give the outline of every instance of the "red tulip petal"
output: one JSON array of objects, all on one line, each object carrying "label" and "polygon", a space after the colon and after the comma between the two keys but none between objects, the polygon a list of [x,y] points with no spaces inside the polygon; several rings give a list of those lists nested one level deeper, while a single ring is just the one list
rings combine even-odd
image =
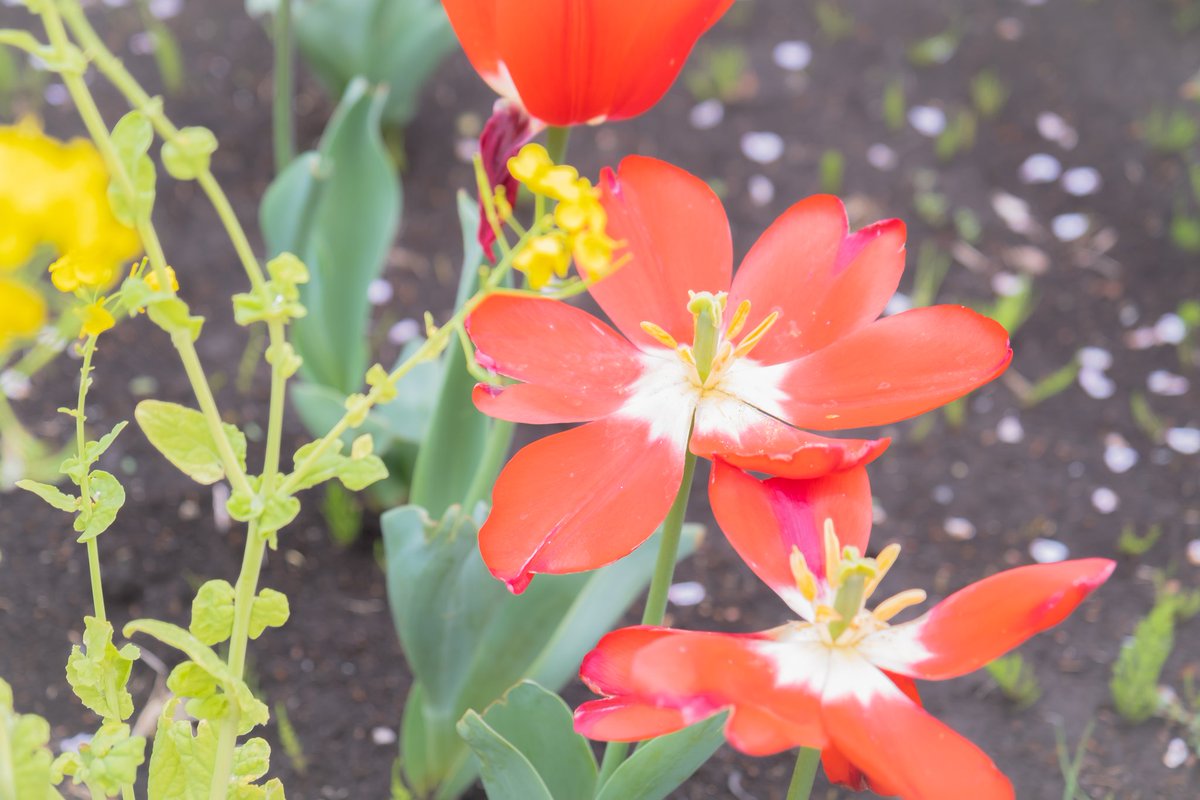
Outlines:
[{"label": "red tulip petal", "polygon": [[833,660],[823,696],[822,718],[832,741],[845,758],[868,776],[873,786],[885,786],[891,794],[926,800],[1011,800],[1014,796],[1011,784],[984,752],[924,711],[886,676],[852,653],[838,653]]},{"label": "red tulip petal", "polygon": [[480,76],[500,94],[504,96],[502,72],[497,29],[498,6],[494,0],[443,0],[443,5],[452,26],[470,62]]},{"label": "red tulip petal", "polygon": [[956,677],[976,670],[1040,632],[1059,623],[1112,574],[1115,564],[1112,560],[1095,558],[1026,566],[1001,572],[968,586],[942,601],[920,618],[877,632],[860,643],[860,651],[877,666],[899,674],[925,679],[938,680]]},{"label": "red tulip petal", "polygon": [[[650,4],[619,0],[495,0],[493,29],[484,22],[473,23],[464,30],[456,23],[456,30],[481,42],[472,62],[483,75],[490,66],[488,50],[482,43],[488,33],[492,33],[504,67],[529,113],[553,125],[570,125],[630,117],[642,113],[659,100],[674,80],[699,36],[731,6],[731,0],[659,0]],[[469,56],[473,50],[463,40]]]},{"label": "red tulip petal", "polygon": [[751,314],[747,322],[748,331],[774,310],[781,316],[754,351],[754,358],[770,364],[791,360],[820,349],[877,319],[895,292],[904,266],[905,225],[899,220],[880,221],[849,236],[846,212],[840,199],[829,195],[816,195],[794,204],[762,234],[736,273],[729,302],[732,309],[744,300],[751,300]]},{"label": "red tulip petal", "polygon": [[[731,745],[752,755],[766,755],[800,745],[822,747],[828,742],[820,723],[818,694],[828,660],[828,652],[821,644],[774,641],[766,634],[741,635],[635,628],[616,631],[604,637],[584,661],[580,676],[592,687],[613,695],[619,703],[581,708],[583,720],[577,715],[576,729],[592,738],[607,738],[600,733],[619,734],[621,739],[632,740],[675,718],[690,724],[725,708],[732,709],[725,731]],[[621,715],[622,727],[602,725],[603,719],[597,712]],[[679,710],[680,718],[646,712],[646,707]]]},{"label": "red tulip petal", "polygon": [[865,467],[860,467],[814,479],[774,478],[762,481],[719,459],[714,462],[710,482],[710,501],[717,523],[740,556],[755,573],[796,611],[811,618],[811,604],[801,595],[790,567],[790,558],[793,547],[799,548],[809,569],[818,577],[824,574],[823,528],[826,518],[831,520],[841,543],[865,551],[871,529],[873,512],[869,483]]},{"label": "red tulip petal", "polygon": [[1006,331],[997,323],[964,307],[944,305],[917,309],[871,323],[824,348],[779,368],[787,371],[781,385],[790,398],[784,402],[789,423],[824,431],[886,424],[909,418],[954,400],[996,377],[1007,367],[1012,355]]},{"label": "red tulip petal", "polygon": [[476,389],[475,401],[482,412],[514,421],[540,423],[590,420],[612,413],[626,401],[626,388],[644,372],[639,351],[596,317],[558,300],[496,293],[486,298],[467,319],[466,327],[478,350],[477,357],[483,366],[529,385]]},{"label": "red tulip petal", "polygon": [[683,170],[656,159],[632,156],[623,159],[616,174],[607,169],[601,176],[602,203],[608,215],[607,234],[626,245],[617,252],[617,258],[628,255],[630,259],[613,274],[594,285],[589,291],[617,327],[638,346],[662,349],[661,345],[639,327],[644,320],[658,325],[684,344],[693,340],[693,317],[687,309],[690,291],[727,292],[732,270],[732,246],[729,226],[721,203],[707,184]]},{"label": "red tulip petal", "polygon": [[629,418],[611,417],[538,440],[520,450],[504,468],[493,489],[494,506],[479,534],[480,551],[490,571],[516,593],[523,591],[535,573],[567,573],[595,569],[625,556],[648,538],[664,517],[679,488],[682,475],[685,443],[683,436],[655,438],[649,423]]},{"label": "red tulip petal", "polygon": [[[617,741],[630,742],[646,740],[678,731],[699,720],[690,720],[684,711],[678,708],[657,706],[615,697],[585,702],[574,713],[574,724],[576,732],[587,738],[600,741]],[[712,709],[706,717],[720,710]]]},{"label": "red tulip petal", "polygon": [[727,397],[719,399],[704,397],[697,409],[690,445],[691,452],[706,458],[719,457],[747,470],[765,472],[779,477],[798,478],[811,478],[869,463],[879,456],[888,446],[891,440],[836,439],[823,437],[791,426],[749,404]]}]

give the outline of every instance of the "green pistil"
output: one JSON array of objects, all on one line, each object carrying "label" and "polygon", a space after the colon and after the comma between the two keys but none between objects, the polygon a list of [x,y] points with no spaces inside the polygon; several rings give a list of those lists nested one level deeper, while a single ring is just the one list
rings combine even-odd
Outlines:
[{"label": "green pistil", "polygon": [[834,602],[834,609],[839,613],[839,619],[830,623],[829,630],[831,637],[835,642],[849,626],[857,615],[863,604],[867,581],[871,574],[871,570],[863,568],[865,565],[852,567],[848,575],[843,575],[843,581],[837,592]]},{"label": "green pistil", "polygon": [[696,293],[688,305],[688,309],[695,317],[694,341],[692,347],[692,354],[695,360],[697,372],[701,382],[707,381],[712,369],[712,365],[720,339],[720,329],[722,322],[722,299],[707,292]]}]

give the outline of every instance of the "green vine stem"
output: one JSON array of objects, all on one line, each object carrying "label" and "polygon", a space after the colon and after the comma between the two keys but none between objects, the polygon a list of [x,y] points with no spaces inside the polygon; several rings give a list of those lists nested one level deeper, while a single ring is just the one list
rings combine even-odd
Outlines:
[{"label": "green vine stem", "polygon": [[[92,360],[96,347],[97,336],[89,335],[82,346],[82,360],[75,416],[76,442],[77,452],[82,463],[86,449],[85,414],[85,405],[87,393],[91,382]],[[106,622],[106,610],[103,596],[97,537],[93,537],[86,542],[91,587],[95,617],[101,622]],[[85,520],[90,514],[89,469],[85,468],[80,473],[80,489],[81,507]]]}]

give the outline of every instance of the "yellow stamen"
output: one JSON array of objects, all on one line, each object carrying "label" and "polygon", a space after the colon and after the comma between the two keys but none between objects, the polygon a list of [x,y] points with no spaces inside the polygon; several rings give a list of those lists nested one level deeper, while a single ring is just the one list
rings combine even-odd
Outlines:
[{"label": "yellow stamen", "polygon": [[649,321],[644,321],[640,323],[641,329],[656,340],[668,348],[675,349],[679,346],[674,337],[661,327]]},{"label": "yellow stamen", "polygon": [[927,593],[921,589],[909,589],[901,592],[888,598],[882,602],[873,610],[872,615],[881,622],[887,622],[906,609],[924,602],[927,598]]},{"label": "yellow stamen", "polygon": [[840,568],[841,560],[839,543],[831,517],[825,519],[823,531],[823,543],[826,579],[829,586],[835,589],[840,585]]},{"label": "yellow stamen", "polygon": [[875,559],[877,574],[867,583],[865,598],[869,598],[873,594],[896,561],[901,551],[901,546],[897,543],[891,543],[884,548]]},{"label": "yellow stamen", "polygon": [[726,338],[731,340],[737,337],[743,328],[748,317],[751,308],[751,304],[749,300],[743,300],[738,306],[730,323],[726,333]]},{"label": "yellow stamen", "polygon": [[740,342],[735,351],[735,357],[742,357],[748,354],[758,343],[779,318],[779,312],[773,311]]},{"label": "yellow stamen", "polygon": [[814,601],[817,593],[817,586],[815,577],[808,567],[803,554],[798,547],[793,546],[789,559],[792,574],[797,587],[801,593],[810,603]]}]

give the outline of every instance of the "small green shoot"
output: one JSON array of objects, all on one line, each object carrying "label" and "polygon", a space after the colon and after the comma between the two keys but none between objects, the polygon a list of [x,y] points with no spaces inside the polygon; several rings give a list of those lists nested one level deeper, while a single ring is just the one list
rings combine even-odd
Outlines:
[{"label": "small green shoot", "polygon": [[984,119],[991,119],[997,116],[1007,102],[1009,95],[1009,91],[996,72],[990,69],[986,69],[979,72],[970,82],[970,92],[972,103],[977,113]]},{"label": "small green shoot", "polygon": [[896,77],[891,80],[885,88],[882,100],[882,108],[884,120],[889,130],[898,131],[904,128],[907,111],[907,102],[902,78]]},{"label": "small green shoot", "polygon": [[954,209],[953,216],[953,222],[956,232],[961,239],[969,244],[975,245],[981,240],[983,233],[982,223],[978,215],[972,210],[965,207]]},{"label": "small green shoot", "polygon": [[939,159],[944,162],[950,160],[960,153],[968,152],[974,147],[977,129],[976,118],[970,110],[961,109],[938,137],[935,143],[935,151]]},{"label": "small green shoot", "polygon": [[1070,753],[1066,738],[1065,727],[1061,724],[1055,724],[1055,730],[1056,750],[1060,767],[1064,780],[1064,788],[1062,800],[1091,800],[1089,796],[1081,789],[1079,779],[1082,769],[1083,759],[1094,725],[1094,720],[1089,720],[1083,731],[1074,754]]},{"label": "small green shoot", "polygon": [[1113,669],[1110,687],[1116,711],[1130,723],[1142,723],[1162,710],[1158,685],[1164,665],[1173,648],[1176,622],[1200,612],[1200,592],[1180,592],[1177,587],[1160,589],[1154,608],[1138,624],[1131,638],[1123,645]]},{"label": "small green shoot", "polygon": [[1183,340],[1176,346],[1180,363],[1183,369],[1190,370],[1200,365],[1200,359],[1197,359],[1197,348],[1200,343],[1200,301],[1189,299],[1181,302],[1175,313],[1184,321],[1186,331]]},{"label": "small green shoot", "polygon": [[308,762],[299,739],[287,713],[284,703],[276,703],[274,707],[274,717],[277,727],[280,741],[286,754],[297,773],[303,776],[307,771]]},{"label": "small green shoot", "polygon": [[1142,138],[1150,148],[1161,154],[1180,154],[1192,146],[1200,135],[1200,124],[1187,109],[1175,108],[1168,111],[1157,105],[1142,123]]},{"label": "small green shoot", "polygon": [[835,43],[852,35],[855,30],[855,19],[836,0],[818,0],[814,7],[814,11],[819,29],[826,40],[831,43]]},{"label": "small green shoot", "polygon": [[1189,213],[1185,204],[1179,203],[1176,207],[1170,223],[1169,232],[1172,243],[1181,251],[1192,254],[1200,253],[1200,218]]},{"label": "small green shoot", "polygon": [[1156,523],[1149,526],[1144,534],[1139,534],[1136,528],[1132,523],[1128,523],[1123,528],[1117,543],[1118,552],[1124,556],[1133,557],[1139,557],[1149,551],[1160,539],[1163,531],[1161,525]]},{"label": "small green shoot", "polygon": [[819,165],[820,186],[823,192],[830,194],[840,194],[844,183],[844,176],[845,160],[842,152],[836,149],[830,149],[823,152]]},{"label": "small green shoot", "polygon": [[148,0],[138,0],[137,7],[143,25],[153,44],[154,55],[159,74],[167,94],[172,95],[178,94],[184,86],[185,73],[181,51],[178,43],[168,27],[150,11]]},{"label": "small green shoot", "polygon": [[1073,358],[1068,363],[1032,384],[1026,383],[1017,394],[1023,408],[1031,408],[1065,391],[1073,385],[1078,375],[1080,368],[1080,364],[1077,358]]},{"label": "small green shoot", "polygon": [[330,537],[338,546],[345,547],[354,543],[360,537],[362,526],[362,508],[354,494],[338,483],[332,481],[325,485],[325,494],[322,513],[329,530]]},{"label": "small green shoot", "polygon": [[684,76],[685,85],[697,101],[715,99],[727,103],[743,99],[753,92],[754,79],[749,67],[748,57],[744,48],[739,45],[725,45],[703,49],[693,68],[689,69]]},{"label": "small green shoot", "polygon": [[934,304],[937,296],[952,263],[951,255],[939,246],[931,239],[924,239],[918,253],[911,298],[913,307],[926,307]]},{"label": "small green shoot", "polygon": [[959,46],[961,39],[961,35],[957,29],[953,28],[943,32],[918,41],[908,48],[908,60],[916,67],[927,67],[945,64],[953,57]]},{"label": "small green shoot", "polygon": [[1012,652],[987,664],[985,669],[1005,697],[1019,708],[1028,708],[1041,697],[1041,688],[1033,668],[1018,652]]},{"label": "small green shoot", "polygon": [[1017,286],[1015,291],[998,297],[991,305],[979,308],[980,312],[996,321],[1012,334],[1016,333],[1028,319],[1036,306],[1036,297],[1033,291],[1033,280],[1024,274],[1017,278]]},{"label": "small green shoot", "polygon": [[1151,441],[1161,442],[1164,438],[1168,425],[1151,407],[1145,394],[1140,391],[1133,391],[1130,400],[1130,408],[1132,417],[1135,424]]},{"label": "small green shoot", "polygon": [[952,430],[957,431],[961,430],[964,426],[967,412],[966,398],[959,398],[943,406],[942,410],[948,425]]}]

